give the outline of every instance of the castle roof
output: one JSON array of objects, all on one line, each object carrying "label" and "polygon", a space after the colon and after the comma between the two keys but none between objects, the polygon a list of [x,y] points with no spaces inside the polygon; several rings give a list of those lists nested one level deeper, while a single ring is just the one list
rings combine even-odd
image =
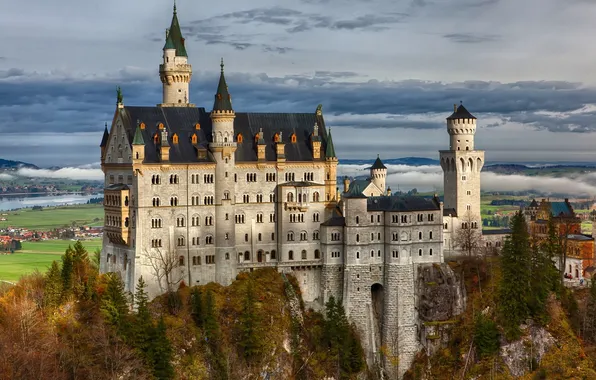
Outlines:
[{"label": "castle roof", "polygon": [[402,195],[393,195],[389,196],[383,196],[369,197],[367,200],[367,211],[374,211],[433,211],[440,210],[440,204],[437,198],[431,198],[431,199],[420,196]]},{"label": "castle roof", "polygon": [[464,104],[460,104],[460,106],[456,108],[456,109],[453,114],[448,117],[447,120],[460,119],[478,119],[470,113],[463,105]]},{"label": "castle roof", "polygon": [[[197,149],[201,147],[206,148],[212,140],[212,125],[210,114],[204,108],[192,107],[146,107],[126,106],[119,110],[129,141],[133,141],[136,130],[136,120],[145,123],[145,128],[140,132],[145,143],[145,163],[160,163],[158,152],[161,141],[161,136],[158,126],[162,122],[170,138],[177,133],[179,144],[170,144],[169,163],[214,162],[208,155],[203,159],[197,159]],[[317,123],[322,136],[327,136],[323,116],[312,113],[237,113],[234,122],[234,131],[235,135],[240,133],[245,137],[242,143],[238,143],[235,155],[236,162],[258,162],[256,143],[254,137],[262,128],[265,145],[265,161],[276,161],[277,157],[274,136],[281,133],[285,136],[296,135],[296,143],[285,142],[285,159],[290,162],[325,161],[325,156],[314,160],[310,140],[313,125]],[[197,134],[197,144],[192,144],[192,134]],[[327,145],[327,139],[323,138],[322,145],[324,149]],[[158,134],[156,143],[154,136]]]},{"label": "castle roof", "polygon": [[133,140],[132,145],[143,145],[145,144],[144,141],[141,128],[140,129],[140,124],[136,129]]},{"label": "castle roof", "polygon": [[224,68],[223,57],[221,63],[221,70],[219,82],[214,102],[213,111],[233,111],[231,101],[231,97],[229,93],[224,74]]},{"label": "castle roof", "polygon": [[106,123],[102,139],[100,145],[100,147],[104,147],[108,145],[107,144],[109,136],[107,125],[107,123]]},{"label": "castle roof", "polygon": [[443,211],[443,216],[448,216],[457,217],[457,210],[456,212],[455,208],[444,208]]},{"label": "castle roof", "polygon": [[551,215],[557,217],[572,217],[576,216],[571,206],[568,201],[563,201],[565,202],[550,202],[551,211]]},{"label": "castle roof", "polygon": [[366,180],[358,179],[357,180],[353,180],[350,184],[348,191],[343,193],[343,197],[346,198],[366,198],[366,197],[363,193],[363,191],[367,188],[370,183],[370,180]]},{"label": "castle roof", "polygon": [[369,169],[387,169],[387,168],[382,162],[378,156],[376,160],[373,164],[371,168]]},{"label": "castle roof", "polygon": [[331,130],[329,128],[327,136],[327,143],[325,153],[326,157],[331,158],[337,157],[335,152],[331,134]]},{"label": "castle roof", "polygon": [[339,216],[333,216],[323,223],[320,225],[325,226],[344,226],[345,224],[345,217]]},{"label": "castle roof", "polygon": [[534,198],[531,203],[527,206],[529,207],[536,208],[538,207],[538,204]]},{"label": "castle roof", "polygon": [[187,57],[187,53],[185,48],[184,41],[185,41],[182,35],[179,22],[177,16],[176,6],[174,5],[172,20],[170,28],[168,30],[165,44],[163,49],[176,49],[176,56],[180,56]]}]

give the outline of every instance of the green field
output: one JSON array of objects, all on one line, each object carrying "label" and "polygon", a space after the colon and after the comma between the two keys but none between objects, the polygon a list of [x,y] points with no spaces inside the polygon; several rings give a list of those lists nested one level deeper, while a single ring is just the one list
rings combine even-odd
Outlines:
[{"label": "green field", "polygon": [[[15,282],[24,274],[31,273],[36,269],[44,273],[54,260],[60,260],[61,256],[69,245],[72,245],[76,242],[72,240],[49,240],[38,242],[22,242],[23,249],[14,254],[4,255],[0,255],[0,280]],[[101,248],[101,239],[84,240],[82,243],[90,254],[97,248]]]},{"label": "green field", "polygon": [[68,226],[73,226],[73,222],[80,226],[84,225],[91,226],[102,226],[104,217],[103,205],[99,204],[91,205],[79,205],[55,207],[47,207],[40,211],[36,211],[29,209],[23,209],[15,211],[2,212],[2,217],[8,219],[5,221],[0,221],[0,228],[13,227],[26,228],[32,230],[41,230],[45,231]]}]

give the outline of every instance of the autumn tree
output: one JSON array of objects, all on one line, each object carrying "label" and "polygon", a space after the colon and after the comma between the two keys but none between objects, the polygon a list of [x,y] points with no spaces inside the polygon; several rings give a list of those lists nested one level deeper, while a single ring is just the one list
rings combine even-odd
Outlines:
[{"label": "autumn tree", "polygon": [[520,336],[521,332],[519,328],[520,324],[524,322],[529,315],[528,300],[531,289],[530,285],[531,275],[531,266],[530,243],[529,233],[525,219],[521,212],[517,212],[512,219],[511,226],[511,235],[506,238],[501,254],[501,267],[502,275],[499,288],[499,301],[498,305],[501,324],[503,326],[506,338],[510,340],[515,340]]},{"label": "autumn tree", "polygon": [[190,296],[191,315],[197,327],[203,327],[204,316],[203,307],[203,302],[202,295],[199,289],[196,287],[192,289]]},{"label": "autumn tree", "polygon": [[456,247],[460,249],[466,256],[471,257],[475,254],[477,254],[482,246],[482,235],[481,231],[478,227],[477,219],[468,211],[462,219],[460,219],[462,224],[461,228],[457,228],[454,237],[454,243]]},{"label": "autumn tree", "polygon": [[182,273],[178,270],[179,259],[174,249],[167,249],[153,248],[149,250],[145,249],[145,256],[150,266],[162,293],[173,292],[178,284],[182,281]]}]

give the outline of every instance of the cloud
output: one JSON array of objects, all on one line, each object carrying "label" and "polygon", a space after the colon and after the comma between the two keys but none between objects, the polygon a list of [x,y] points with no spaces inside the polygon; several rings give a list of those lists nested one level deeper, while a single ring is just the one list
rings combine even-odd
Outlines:
[{"label": "cloud", "polygon": [[443,35],[443,37],[456,43],[477,43],[490,42],[495,41],[501,37],[493,34],[484,34],[462,33],[451,33]]},{"label": "cloud", "polygon": [[42,169],[36,169],[22,168],[17,170],[16,174],[23,177],[32,178],[48,178],[59,179],[61,178],[77,180],[84,180],[103,181],[104,177],[103,172],[99,169],[90,169],[70,167],[67,167],[56,170]]},{"label": "cloud", "polygon": [[15,178],[13,175],[6,173],[0,173],[0,181],[9,181]]},{"label": "cloud", "polygon": [[331,26],[332,29],[342,29],[355,30],[359,29],[364,30],[372,30],[376,31],[388,29],[390,25],[402,22],[408,17],[408,14],[402,13],[390,13],[386,15],[380,15],[368,14],[356,17],[357,18],[336,21]]},{"label": "cloud", "polygon": [[[482,191],[499,192],[509,192],[536,191],[545,195],[562,194],[593,197],[596,192],[596,173],[591,173],[554,178],[555,177],[512,175],[504,175],[491,172],[481,172],[481,185]],[[402,165],[386,165],[388,169],[386,184],[394,191],[406,191],[416,188],[420,191],[443,191],[443,173],[440,166],[423,166],[417,167]],[[368,177],[370,165],[352,165],[340,164],[338,168],[338,176],[359,177]]]}]

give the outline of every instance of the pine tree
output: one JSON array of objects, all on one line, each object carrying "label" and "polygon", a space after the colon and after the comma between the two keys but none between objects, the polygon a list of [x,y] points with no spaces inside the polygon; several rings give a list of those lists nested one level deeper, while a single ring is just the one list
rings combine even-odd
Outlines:
[{"label": "pine tree", "polygon": [[153,337],[150,352],[151,350],[150,357],[152,358],[153,374],[157,380],[168,380],[174,378],[174,370],[171,363],[173,350],[166,334],[166,326],[163,317],[161,317],[157,325],[153,330]]},{"label": "pine tree", "polygon": [[205,337],[207,341],[210,345],[215,345],[219,341],[220,335],[219,325],[217,320],[217,316],[215,308],[215,303],[214,296],[212,291],[208,291],[206,297],[205,314],[204,323]]},{"label": "pine tree", "polygon": [[119,275],[112,273],[106,274],[107,280],[106,289],[102,298],[100,309],[107,323],[108,323],[116,327],[121,334],[126,334],[128,325],[126,320],[129,310],[127,301],[124,290],[124,285]]},{"label": "pine tree", "polygon": [[499,314],[502,325],[505,331],[505,337],[509,340],[513,340],[518,339],[521,333],[519,325],[524,322],[529,315],[528,305],[531,289],[530,285],[531,275],[530,243],[528,231],[524,216],[520,212],[516,213],[511,222],[512,233],[505,241],[501,255],[501,262],[502,276],[499,291]]},{"label": "pine tree", "polygon": [[258,319],[258,315],[255,309],[255,297],[251,280],[248,283],[242,312],[240,316],[240,340],[239,344],[242,349],[245,359],[250,360],[258,356],[260,353],[262,342],[259,332],[260,321]]},{"label": "pine tree", "polygon": [[44,304],[49,307],[57,307],[60,303],[63,283],[59,266],[57,261],[53,261],[51,266],[48,270],[45,276],[44,297]]},{"label": "pine tree", "polygon": [[62,268],[61,272],[62,282],[62,298],[65,299],[70,295],[72,291],[73,281],[73,258],[74,250],[69,245],[62,257]]},{"label": "pine tree", "polygon": [[197,327],[202,327],[204,319],[203,306],[202,294],[197,287],[192,289],[190,302],[191,306],[191,314],[194,321]]},{"label": "pine tree", "polygon": [[585,312],[584,317],[582,329],[582,336],[584,340],[593,344],[596,343],[596,280],[592,278],[591,284],[586,302]]},{"label": "pine tree", "polygon": [[151,345],[151,335],[154,327],[148,306],[148,296],[145,290],[146,285],[141,275],[138,281],[134,298],[135,305],[137,310],[135,317],[135,322],[132,328],[134,345],[143,355],[147,355],[148,350]]},{"label": "pine tree", "polygon": [[499,337],[499,331],[495,322],[479,313],[475,319],[474,330],[474,344],[480,357],[485,357],[493,355],[498,352],[500,346]]}]

